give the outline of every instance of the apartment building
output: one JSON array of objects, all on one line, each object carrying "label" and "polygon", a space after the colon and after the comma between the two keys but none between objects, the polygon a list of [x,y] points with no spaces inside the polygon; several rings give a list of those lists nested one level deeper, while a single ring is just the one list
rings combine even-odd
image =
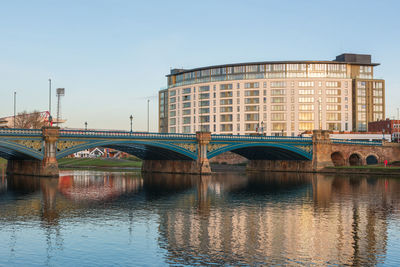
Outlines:
[{"label": "apartment building", "polygon": [[367,131],[368,122],[379,120],[385,117],[385,85],[384,80],[373,79],[373,69],[380,64],[371,63],[371,55],[343,54],[330,61],[291,61],[230,64],[190,69],[172,69],[168,77],[168,87],[159,92],[159,131],[174,133],[194,133],[198,131],[208,131],[218,134],[256,134],[296,136],[305,131],[316,129],[343,131]]}]

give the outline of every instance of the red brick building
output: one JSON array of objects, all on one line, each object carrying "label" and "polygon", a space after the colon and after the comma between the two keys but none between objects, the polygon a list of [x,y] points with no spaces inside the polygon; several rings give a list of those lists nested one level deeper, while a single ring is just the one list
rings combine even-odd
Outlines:
[{"label": "red brick building", "polygon": [[387,120],[382,120],[368,123],[368,130],[372,132],[377,132],[390,133],[392,136],[392,140],[394,141],[398,141],[400,136],[400,120],[396,120],[386,119]]}]

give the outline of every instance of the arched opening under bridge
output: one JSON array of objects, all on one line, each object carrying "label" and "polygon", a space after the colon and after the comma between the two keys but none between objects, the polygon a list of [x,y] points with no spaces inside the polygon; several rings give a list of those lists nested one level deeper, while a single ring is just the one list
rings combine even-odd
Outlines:
[{"label": "arched opening under bridge", "polygon": [[376,156],[372,155],[369,155],[366,159],[366,164],[369,165],[374,165],[378,164],[378,160]]},{"label": "arched opening under bridge", "polygon": [[331,154],[331,158],[334,165],[335,166],[343,166],[345,165],[345,161],[344,157],[341,152],[335,152]]},{"label": "arched opening under bridge", "polygon": [[349,162],[350,166],[361,166],[362,164],[362,160],[360,155],[355,153],[353,154],[351,154],[349,158]]},{"label": "arched opening under bridge", "polygon": [[312,155],[305,150],[291,145],[277,144],[267,144],[257,143],[253,144],[245,143],[246,144],[233,145],[229,145],[217,150],[208,153],[208,158],[210,159],[223,153],[229,151],[233,153],[237,154],[249,160],[268,160],[272,161],[281,160],[290,160],[292,161],[297,160],[312,161]]}]

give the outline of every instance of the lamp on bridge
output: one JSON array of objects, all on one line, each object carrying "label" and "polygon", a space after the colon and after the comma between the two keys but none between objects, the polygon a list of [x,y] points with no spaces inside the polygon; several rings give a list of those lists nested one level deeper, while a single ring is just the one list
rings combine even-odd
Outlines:
[{"label": "lamp on bridge", "polygon": [[85,123],[85,130],[87,130],[87,127],[88,123],[86,121]]},{"label": "lamp on bridge", "polygon": [[132,123],[133,117],[131,114],[129,118],[130,118],[130,131],[132,134]]},{"label": "lamp on bridge", "polygon": [[261,135],[264,135],[264,121],[262,121],[261,124]]}]

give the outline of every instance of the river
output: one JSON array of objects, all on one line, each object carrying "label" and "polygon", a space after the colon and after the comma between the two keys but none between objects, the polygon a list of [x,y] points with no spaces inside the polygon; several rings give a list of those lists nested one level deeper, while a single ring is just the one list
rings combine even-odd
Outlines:
[{"label": "river", "polygon": [[347,265],[364,266],[369,265],[400,266],[400,177],[359,175],[353,176],[318,174],[278,173],[247,174],[238,172],[232,173],[217,173],[209,177],[163,174],[143,175],[137,172],[110,172],[86,170],[62,170],[60,178],[43,178],[23,176],[6,177],[3,173],[0,184],[0,265],[59,266],[108,266],[113,265],[136,266],[192,265],[275,265],[304,266]]}]

